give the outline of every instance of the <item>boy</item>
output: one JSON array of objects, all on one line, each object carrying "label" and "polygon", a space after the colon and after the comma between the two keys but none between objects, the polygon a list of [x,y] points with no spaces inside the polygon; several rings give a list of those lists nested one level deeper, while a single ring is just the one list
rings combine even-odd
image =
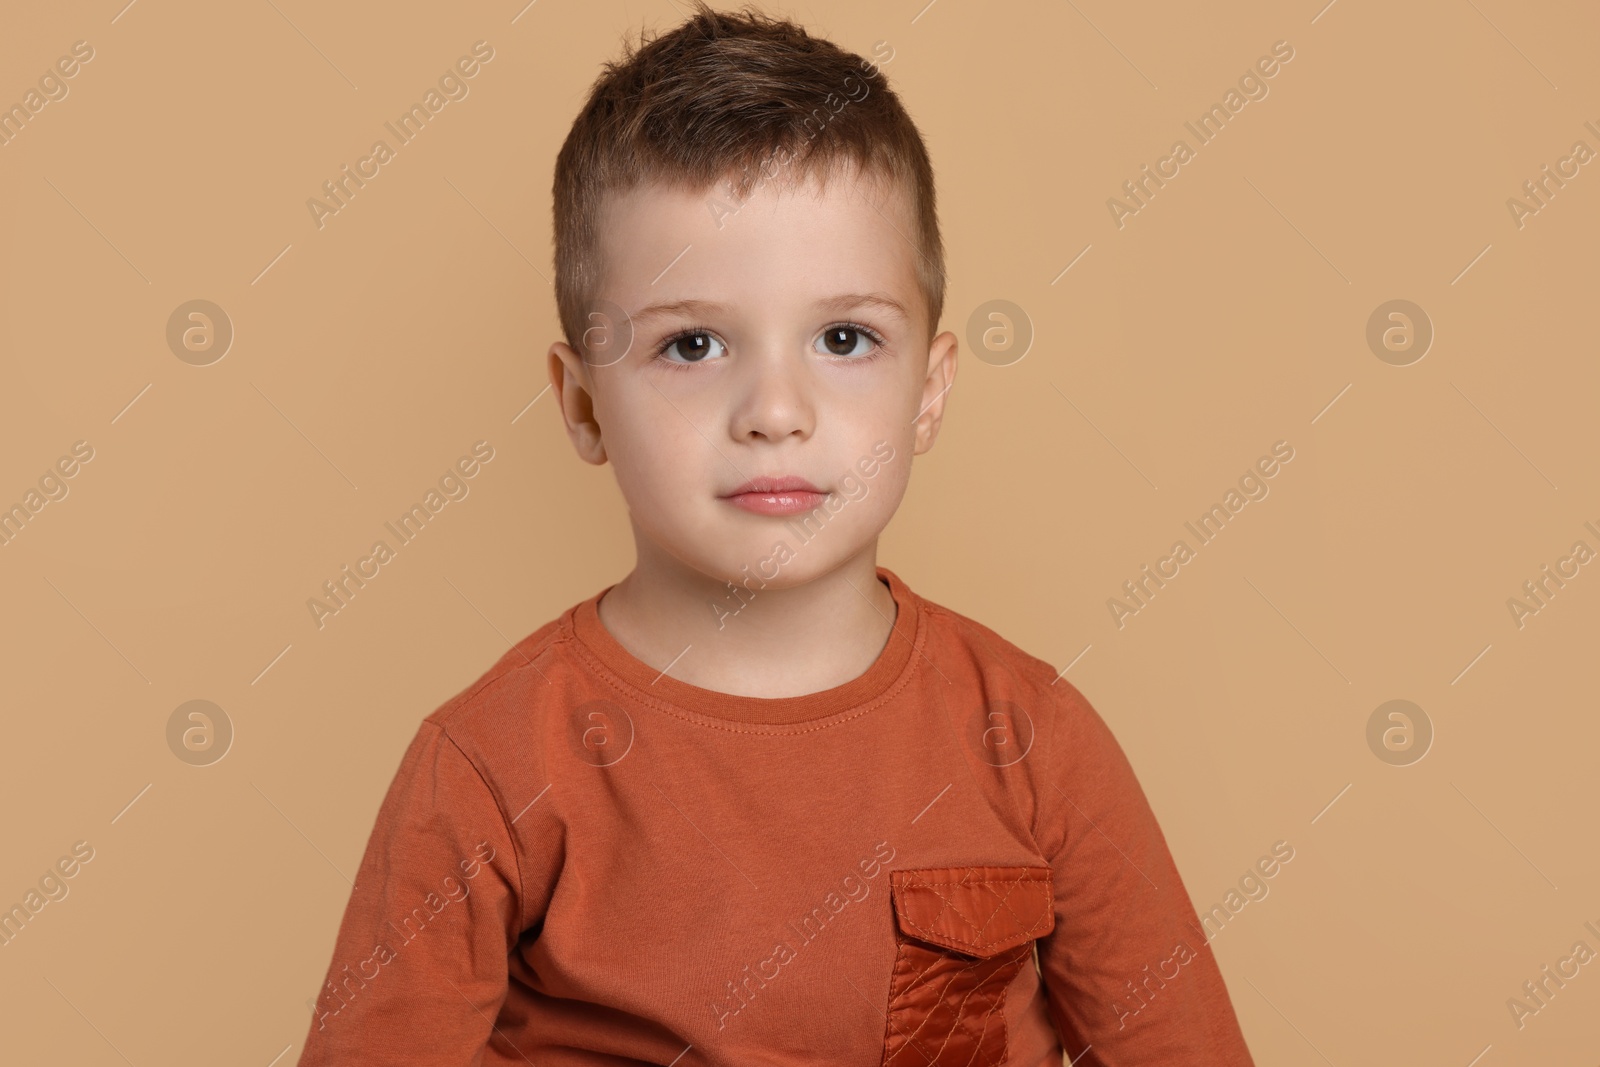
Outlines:
[{"label": "boy", "polygon": [[1194,910],[1132,768],[1102,720],[1071,683],[980,624],[921,598],[876,560],[876,542],[906,490],[913,456],[932,448],[956,369],[956,337],[936,331],[945,289],[931,166],[917,130],[875,66],[784,21],[699,7],[687,23],[607,66],[558,155],[554,192],[557,301],[565,337],[548,354],[552,383],[569,438],[584,461],[613,464],[638,547],[634,571],[519,642],[479,679],[424,720],[381,804],[300,1064],[994,1065],[1248,1065],[1252,1062]]}]

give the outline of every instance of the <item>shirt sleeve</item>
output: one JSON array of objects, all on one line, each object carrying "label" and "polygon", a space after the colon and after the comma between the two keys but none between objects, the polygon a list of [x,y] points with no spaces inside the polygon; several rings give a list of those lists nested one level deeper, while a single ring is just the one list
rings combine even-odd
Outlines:
[{"label": "shirt sleeve", "polygon": [[1123,750],[1101,717],[1078,691],[1062,678],[1049,730],[1045,769],[1039,786],[1037,840],[1052,864],[1056,926],[1037,946],[1049,1009],[1070,1062],[1077,1067],[1254,1067],[1218,965],[1150,805]]},{"label": "shirt sleeve", "polygon": [[518,862],[505,816],[478,771],[438,723],[423,720],[380,806],[338,933],[331,963],[315,1005],[300,1067],[346,1067],[357,1064],[452,1066],[479,1064],[508,987],[508,956],[520,935],[521,892]]}]

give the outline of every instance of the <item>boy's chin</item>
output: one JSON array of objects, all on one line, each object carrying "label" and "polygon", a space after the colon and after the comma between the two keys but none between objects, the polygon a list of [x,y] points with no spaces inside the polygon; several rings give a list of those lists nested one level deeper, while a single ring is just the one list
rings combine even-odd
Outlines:
[{"label": "boy's chin", "polygon": [[793,535],[781,534],[774,536],[766,545],[747,554],[720,554],[714,559],[699,559],[690,565],[718,583],[731,583],[734,587],[775,592],[804,586],[836,570],[839,565],[862,550],[867,545],[842,542],[826,546],[797,544]]}]

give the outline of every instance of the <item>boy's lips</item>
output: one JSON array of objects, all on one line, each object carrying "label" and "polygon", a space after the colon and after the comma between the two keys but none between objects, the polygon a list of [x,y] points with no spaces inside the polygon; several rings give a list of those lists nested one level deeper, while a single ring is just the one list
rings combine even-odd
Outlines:
[{"label": "boy's lips", "polygon": [[720,498],[745,510],[768,515],[790,515],[812,510],[822,504],[827,495],[805,479],[795,476],[753,478]]}]

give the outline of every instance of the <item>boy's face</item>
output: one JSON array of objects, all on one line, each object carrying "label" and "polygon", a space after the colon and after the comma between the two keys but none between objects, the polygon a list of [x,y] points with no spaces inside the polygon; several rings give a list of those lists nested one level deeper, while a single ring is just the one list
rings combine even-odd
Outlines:
[{"label": "boy's face", "polygon": [[[550,371],[570,437],[583,459],[613,463],[644,561],[668,556],[720,583],[757,575],[778,589],[804,584],[871,548],[898,506],[909,480],[911,457],[932,447],[956,368],[956,337],[949,331],[929,340],[907,195],[851,173],[821,185],[763,182],[742,205],[723,202],[716,189],[701,194],[648,185],[609,200],[599,241],[605,267],[595,305],[625,312],[623,325],[597,317],[615,346],[632,329],[626,353],[594,351],[588,360],[559,341],[550,350]],[[803,478],[822,495],[780,494],[777,501],[729,497],[753,478]]]}]

